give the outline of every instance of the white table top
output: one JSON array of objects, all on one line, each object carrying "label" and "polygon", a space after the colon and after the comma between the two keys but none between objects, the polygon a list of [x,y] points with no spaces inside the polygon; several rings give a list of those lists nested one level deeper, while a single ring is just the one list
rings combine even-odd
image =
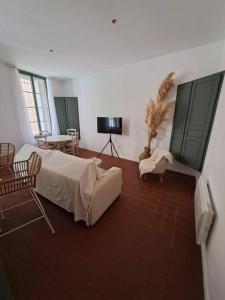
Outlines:
[{"label": "white table top", "polygon": [[52,136],[47,136],[47,138],[46,138],[48,142],[53,143],[62,143],[67,142],[72,140],[72,136],[68,135],[54,135]]}]

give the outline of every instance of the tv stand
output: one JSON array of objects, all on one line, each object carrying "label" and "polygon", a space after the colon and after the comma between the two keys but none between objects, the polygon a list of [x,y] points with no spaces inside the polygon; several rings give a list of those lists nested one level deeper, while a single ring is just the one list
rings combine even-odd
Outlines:
[{"label": "tv stand", "polygon": [[103,152],[107,146],[109,144],[110,144],[111,152],[111,156],[113,156],[113,149],[114,149],[119,160],[120,160],[120,158],[113,142],[111,137],[111,133],[110,132],[110,136],[108,141],[101,151],[101,153],[100,151],[97,157],[99,157]]}]

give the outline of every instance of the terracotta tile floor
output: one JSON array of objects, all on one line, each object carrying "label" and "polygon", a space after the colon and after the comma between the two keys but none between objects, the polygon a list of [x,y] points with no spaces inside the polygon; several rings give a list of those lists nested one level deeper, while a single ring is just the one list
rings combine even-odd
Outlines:
[{"label": "terracotta tile floor", "polygon": [[[203,300],[202,270],[200,248],[195,243],[193,196],[195,185],[195,178],[167,171],[164,177],[164,183],[160,184],[158,176],[150,176],[146,182],[140,181],[137,163],[124,160],[118,163],[118,159],[103,155],[103,167],[120,166],[123,170],[123,189],[122,194],[93,228],[86,228],[82,222],[74,223],[72,215],[68,213],[42,198],[44,206],[56,230],[55,236],[51,235],[47,226],[43,221],[39,221],[0,240],[0,257],[2,261],[15,299],[37,299],[116,300]],[[3,225],[7,227],[7,223],[16,224],[33,216],[38,216],[38,211],[31,202],[25,209],[18,208],[15,212],[7,212],[7,219]],[[29,194],[25,191],[4,198],[4,205],[30,198]],[[94,152],[83,150],[80,156],[85,157],[95,156]]]}]

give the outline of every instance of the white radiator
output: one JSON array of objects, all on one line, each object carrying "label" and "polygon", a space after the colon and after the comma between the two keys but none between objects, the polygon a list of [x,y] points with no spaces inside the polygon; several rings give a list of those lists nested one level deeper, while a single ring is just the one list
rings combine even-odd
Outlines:
[{"label": "white radiator", "polygon": [[203,177],[204,176],[200,176],[197,182],[194,201],[195,203],[195,219],[196,237],[196,241],[199,245],[202,243],[206,242],[209,231],[212,224],[213,219],[214,215],[214,211],[213,211],[210,199],[210,196],[207,184]]}]

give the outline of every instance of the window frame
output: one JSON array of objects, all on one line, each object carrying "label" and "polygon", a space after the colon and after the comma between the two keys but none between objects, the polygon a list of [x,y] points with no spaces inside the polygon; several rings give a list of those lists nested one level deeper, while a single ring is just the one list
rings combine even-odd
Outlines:
[{"label": "window frame", "polygon": [[[38,78],[44,80],[46,92],[47,104],[48,109],[49,113],[49,119],[51,130],[51,132],[49,132],[49,135],[52,135],[52,122],[50,110],[48,94],[47,82],[46,77],[33,73],[19,69],[19,73],[22,74],[27,75],[31,77],[31,81],[32,89],[34,97],[35,110],[36,110],[38,126],[39,128],[39,132],[41,132],[41,124],[39,114],[38,106],[37,101],[35,88],[34,83],[34,78]],[[34,137],[40,136],[36,134],[37,135],[34,134]]]}]

